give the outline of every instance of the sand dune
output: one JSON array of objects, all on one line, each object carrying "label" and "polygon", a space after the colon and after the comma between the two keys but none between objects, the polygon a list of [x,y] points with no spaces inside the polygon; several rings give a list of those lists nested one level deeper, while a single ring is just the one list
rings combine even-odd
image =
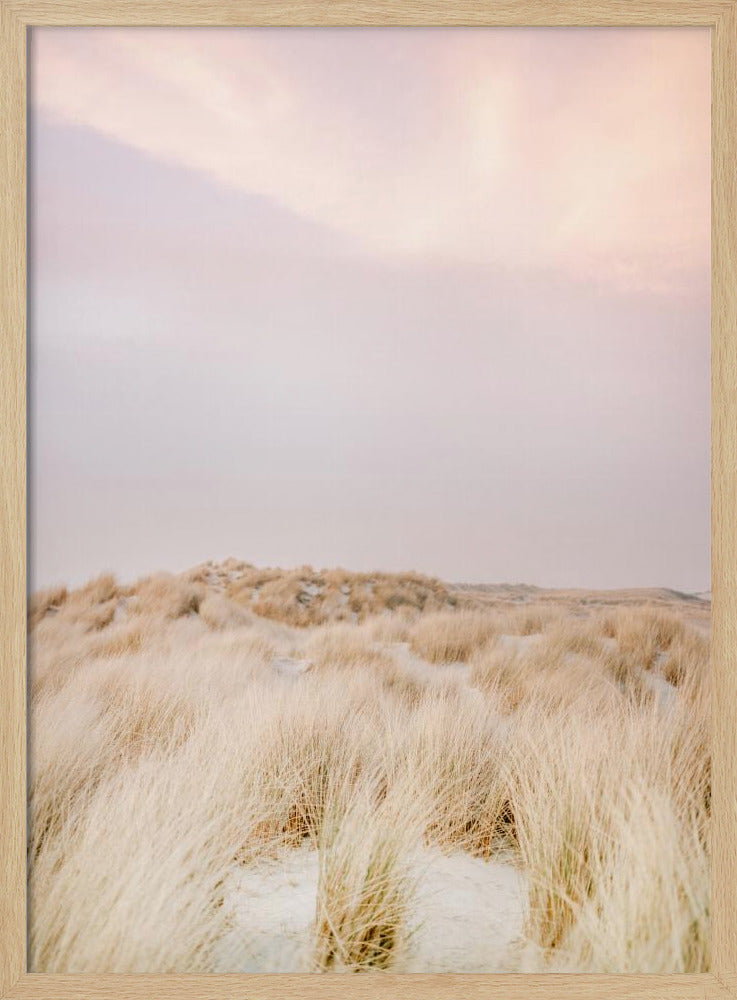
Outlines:
[{"label": "sand dune", "polygon": [[709,601],[671,591],[546,591],[531,587],[452,585],[416,574],[357,574],[342,570],[264,570],[230,559],[125,585],[106,575],[73,592],[60,587],[34,596],[29,603],[31,708],[29,881],[31,969],[48,972],[515,971],[683,972],[704,970],[709,964]]}]

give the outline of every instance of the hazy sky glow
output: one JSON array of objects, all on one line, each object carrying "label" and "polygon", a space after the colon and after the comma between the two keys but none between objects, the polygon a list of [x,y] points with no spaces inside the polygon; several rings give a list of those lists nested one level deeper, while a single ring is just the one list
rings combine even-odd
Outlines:
[{"label": "hazy sky glow", "polygon": [[709,587],[709,31],[704,29],[96,29],[33,29],[31,41],[31,585],[79,581],[107,568],[126,578],[232,554],[256,563],[422,570],[455,580],[582,586],[662,585],[695,591]]}]

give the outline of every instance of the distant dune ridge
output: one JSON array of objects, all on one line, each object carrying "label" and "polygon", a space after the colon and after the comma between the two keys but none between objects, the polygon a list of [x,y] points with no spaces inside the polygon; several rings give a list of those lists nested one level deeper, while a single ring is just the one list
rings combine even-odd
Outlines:
[{"label": "distant dune ridge", "polygon": [[710,598],[663,589],[610,591],[548,590],[520,584],[452,585],[417,573],[355,573],[340,569],[262,569],[232,558],[176,575],[160,573],[125,586],[106,574],[77,589],[51,588],[29,598],[30,782],[30,968],[43,972],[477,971],[695,972],[709,967],[710,688],[709,667]]}]

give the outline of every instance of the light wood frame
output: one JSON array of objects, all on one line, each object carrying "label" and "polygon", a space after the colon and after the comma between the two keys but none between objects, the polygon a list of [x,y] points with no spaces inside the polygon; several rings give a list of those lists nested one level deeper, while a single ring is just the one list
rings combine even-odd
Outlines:
[{"label": "light wood frame", "polygon": [[[733,663],[737,646],[737,54],[737,0],[431,0],[149,0],[0,0],[0,91],[3,143],[0,165],[0,678],[0,997],[71,1000],[155,998],[185,1000],[323,998],[443,998],[447,1000],[494,997],[605,998],[609,1000],[707,1000],[737,996],[737,672]],[[712,434],[713,750],[712,973],[702,975],[642,976],[578,975],[454,975],[354,976],[284,975],[68,976],[27,974],[26,967],[26,311],[26,29],[36,25],[268,25],[525,26],[709,26],[712,39]]]}]

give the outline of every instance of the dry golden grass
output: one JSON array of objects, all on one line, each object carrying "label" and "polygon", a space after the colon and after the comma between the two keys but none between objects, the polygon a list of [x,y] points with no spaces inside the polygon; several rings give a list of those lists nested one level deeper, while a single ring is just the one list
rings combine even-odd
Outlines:
[{"label": "dry golden grass", "polygon": [[415,712],[399,747],[404,762],[415,782],[416,789],[421,790],[428,802],[427,837],[442,848],[465,850],[475,855],[487,857],[513,843],[515,838],[513,810],[509,794],[506,744],[501,734],[499,717],[492,706],[472,702],[461,706],[442,689],[432,692],[428,691]]},{"label": "dry golden grass", "polygon": [[315,631],[305,646],[307,655],[317,667],[351,667],[375,665],[389,662],[387,655],[375,647],[364,631],[349,625],[343,624],[319,628]]},{"label": "dry golden grass", "polygon": [[475,650],[489,641],[496,633],[498,624],[495,618],[481,611],[463,609],[456,611],[448,611],[429,614],[420,618],[410,631],[410,643],[412,651],[418,656],[432,663],[455,662],[466,662]]},{"label": "dry golden grass", "polygon": [[33,596],[29,601],[29,630],[37,625],[49,615],[59,616],[68,623],[78,625],[88,631],[102,629],[113,620],[118,592],[117,584],[112,574],[104,574],[77,590],[69,592],[66,587],[57,587]]},{"label": "dry golden grass", "polygon": [[122,762],[90,794],[58,834],[46,842],[31,869],[29,885],[31,920],[29,961],[34,969],[54,968],[61,973],[126,972],[174,973],[185,969],[206,973],[211,967],[213,948],[227,928],[227,914],[221,903],[221,888],[241,838],[247,838],[255,820],[232,772],[212,767],[211,754],[226,747],[212,742],[212,733],[205,743],[195,740],[181,748],[176,758],[153,754],[132,764]]},{"label": "dry golden grass", "polygon": [[694,769],[690,753],[678,747],[678,726],[668,735],[654,713],[627,709],[620,715],[603,716],[582,711],[546,726],[537,713],[521,729],[514,749],[525,761],[513,770],[517,783],[514,795],[522,861],[531,878],[530,936],[540,950],[541,964],[559,971],[636,972],[688,972],[709,967],[708,807],[703,800],[709,778],[705,770]]},{"label": "dry golden grass", "polygon": [[104,633],[88,642],[87,646],[89,658],[114,658],[139,651],[146,640],[146,630],[142,623],[135,621],[131,622],[123,622],[106,629]]},{"label": "dry golden grass", "polygon": [[156,617],[177,618],[197,613],[205,594],[204,586],[167,574],[162,573],[141,580],[135,586],[129,601],[129,613]]},{"label": "dry golden grass", "polygon": [[246,609],[220,594],[207,594],[198,607],[199,617],[211,628],[217,630],[223,630],[242,627],[251,624],[254,616]]},{"label": "dry golden grass", "polygon": [[[464,591],[453,608],[451,589],[411,574],[397,578],[332,571],[261,571],[234,560],[177,577],[157,575],[126,589],[105,576],[78,590],[46,592],[31,604],[29,815],[30,968],[39,972],[209,972],[218,970],[218,945],[230,928],[226,898],[233,871],[305,844],[319,853],[319,879],[310,967],[321,970],[393,969],[408,947],[415,883],[412,858],[421,845],[514,863],[528,880],[526,946],[509,963],[525,971],[696,972],[709,968],[710,695],[709,646],[703,608],[662,600],[657,607],[587,603],[567,596],[524,606]],[[286,607],[268,617],[256,611],[266,593]]]},{"label": "dry golden grass", "polygon": [[698,686],[699,682],[708,671],[709,655],[709,642],[707,637],[702,633],[691,630],[678,636],[668,647],[668,654],[662,667],[662,675],[670,683],[677,687],[684,687],[695,682]]},{"label": "dry golden grass", "polygon": [[67,588],[63,586],[57,586],[37,592],[29,597],[28,606],[28,627],[30,632],[49,612],[57,612],[68,596]]},{"label": "dry golden grass", "polygon": [[603,625],[606,634],[615,639],[622,653],[636,656],[643,667],[647,669],[653,665],[659,652],[668,651],[675,642],[683,637],[685,630],[682,620],[656,609],[620,609],[614,614],[607,616]]},{"label": "dry golden grass", "polygon": [[403,789],[394,786],[390,797],[385,797],[383,781],[368,777],[358,793],[351,794],[347,806],[327,810],[318,840],[320,862],[315,927],[314,965],[318,971],[343,971],[390,970],[406,949],[415,881],[411,863],[413,854],[421,842],[423,819],[411,786]]}]

